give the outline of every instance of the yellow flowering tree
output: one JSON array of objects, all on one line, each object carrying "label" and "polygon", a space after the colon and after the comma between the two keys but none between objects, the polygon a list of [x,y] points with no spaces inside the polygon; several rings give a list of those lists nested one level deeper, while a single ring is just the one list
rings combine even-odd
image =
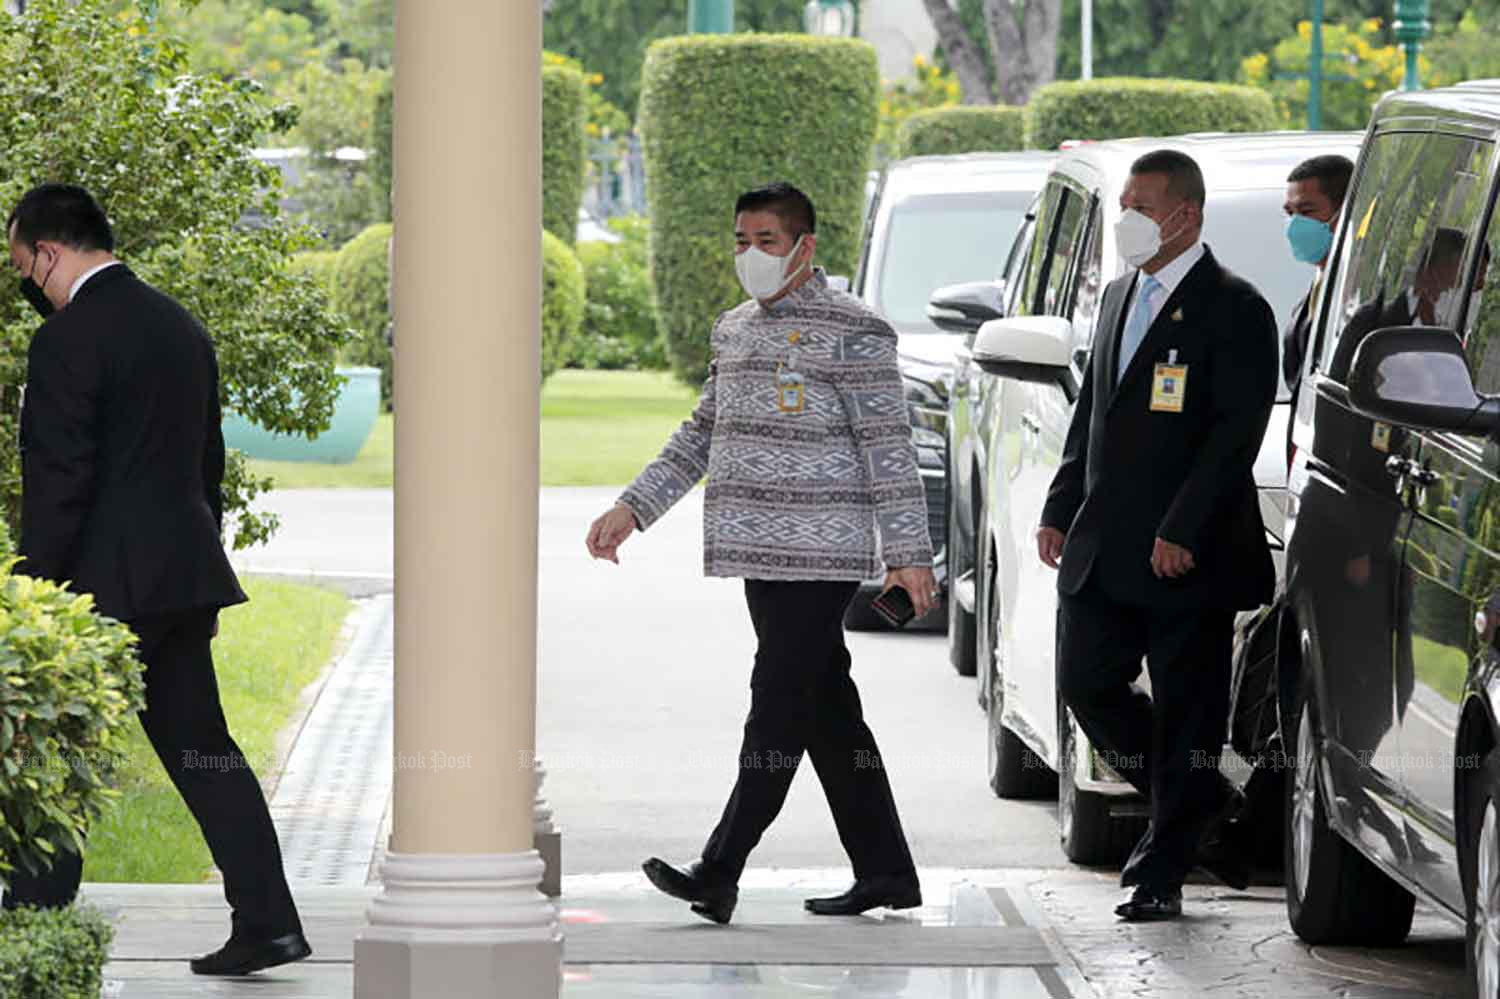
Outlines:
[{"label": "yellow flowering tree", "polygon": [[[1354,25],[1325,24],[1323,32],[1324,59],[1321,128],[1333,130],[1366,128],[1372,108],[1383,94],[1400,86],[1404,73],[1404,53],[1398,45],[1384,43],[1382,21],[1371,17]],[[1253,55],[1242,61],[1242,81],[1269,91],[1286,128],[1305,128],[1310,88],[1308,73],[1311,60],[1312,23],[1301,21],[1295,35],[1279,42],[1270,52]],[[1424,79],[1431,68],[1425,56],[1421,61]]]},{"label": "yellow flowering tree", "polygon": [[893,81],[883,81],[883,91],[879,109],[879,120],[874,154],[877,166],[881,166],[898,156],[900,126],[912,114],[919,111],[959,104],[962,96],[959,81],[954,73],[947,71],[918,54],[913,60],[912,75]]}]

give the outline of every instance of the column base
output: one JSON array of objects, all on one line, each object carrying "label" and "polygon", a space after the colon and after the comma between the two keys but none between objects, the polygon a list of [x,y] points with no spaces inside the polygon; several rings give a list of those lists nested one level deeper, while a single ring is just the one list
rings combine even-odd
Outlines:
[{"label": "column base", "polygon": [[514,854],[486,855],[387,855],[381,870],[384,889],[367,910],[368,925],[356,935],[354,949],[354,999],[493,999],[496,995],[556,999],[561,989],[562,940],[553,903],[536,890],[545,866],[535,850]]},{"label": "column base", "polygon": [[534,846],[546,866],[540,884],[540,891],[549,898],[558,899],[561,894],[562,861],[560,831],[554,829],[546,832],[536,832],[534,838]]}]

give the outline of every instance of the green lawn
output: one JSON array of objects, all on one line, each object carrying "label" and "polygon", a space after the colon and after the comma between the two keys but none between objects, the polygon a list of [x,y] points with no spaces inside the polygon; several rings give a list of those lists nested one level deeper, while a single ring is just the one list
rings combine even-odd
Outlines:
[{"label": "green lawn", "polygon": [[1454,703],[1461,701],[1470,662],[1466,650],[1439,644],[1421,636],[1412,636],[1413,647],[1412,651],[1417,678],[1441,695],[1444,699]]},{"label": "green lawn", "polygon": [[[328,662],[350,603],[342,594],[314,587],[250,579],[245,585],[252,602],[223,612],[220,637],[214,644],[217,678],[230,731],[262,780],[275,760],[277,734],[289,720],[300,693]],[[118,783],[123,797],[91,831],[85,856],[85,880],[102,882],[187,883],[202,881],[213,863],[194,820],[170,783],[138,724],[134,724],[127,744],[129,752]]]},{"label": "green lawn", "polygon": [[[566,370],[552,376],[543,390],[541,418],[541,481],[543,486],[610,486],[627,484],[659,450],[673,430],[690,413],[698,394],[663,372],[607,372]],[[279,488],[389,488],[393,482],[393,425],[391,416],[384,415],[357,460],[349,465],[251,461],[252,472],[274,476]]]}]

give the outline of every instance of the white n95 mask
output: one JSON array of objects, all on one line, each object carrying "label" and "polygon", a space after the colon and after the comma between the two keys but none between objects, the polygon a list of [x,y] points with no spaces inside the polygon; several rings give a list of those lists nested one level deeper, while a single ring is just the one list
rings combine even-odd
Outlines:
[{"label": "white n95 mask", "polygon": [[[1130,267],[1139,267],[1154,257],[1160,250],[1162,244],[1160,224],[1134,209],[1127,209],[1115,223],[1116,242],[1121,256]],[[1181,210],[1181,206],[1166,218],[1170,219]]]},{"label": "white n95 mask", "polygon": [[802,243],[800,236],[786,257],[775,256],[753,246],[736,255],[735,266],[737,276],[746,293],[756,299],[763,301],[776,297],[802,268],[789,274],[784,273],[788,262],[796,254]]}]

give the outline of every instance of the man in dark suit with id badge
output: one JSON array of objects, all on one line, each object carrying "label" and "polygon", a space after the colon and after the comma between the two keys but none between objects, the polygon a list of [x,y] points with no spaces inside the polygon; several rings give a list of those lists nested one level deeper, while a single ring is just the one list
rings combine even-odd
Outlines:
[{"label": "man in dark suit with id badge", "polygon": [[[1108,752],[1116,770],[1150,799],[1150,824],[1123,871],[1121,884],[1134,890],[1115,912],[1126,920],[1169,919],[1181,914],[1181,888],[1204,834],[1238,795],[1216,768],[1227,720],[1234,611],[1258,606],[1271,598],[1274,581],[1252,470],[1273,407],[1278,373],[1277,331],[1272,309],[1254,287],[1222,268],[1201,240],[1205,184],[1196,162],[1178,151],[1157,151],[1137,159],[1123,193],[1116,236],[1122,256],[1134,269],[1105,289],[1094,351],[1038,532],[1039,556],[1059,570],[1058,681],[1064,701],[1094,745]],[[1150,697],[1133,684],[1144,658],[1151,678]]]}]

